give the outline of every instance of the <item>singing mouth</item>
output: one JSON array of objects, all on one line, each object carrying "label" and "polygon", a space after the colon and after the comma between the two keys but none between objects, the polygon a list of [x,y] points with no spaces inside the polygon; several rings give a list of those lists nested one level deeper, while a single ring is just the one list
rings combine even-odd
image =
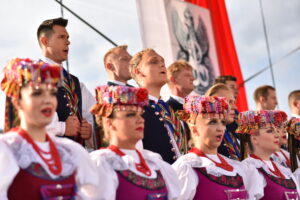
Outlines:
[{"label": "singing mouth", "polygon": [[50,117],[52,114],[52,109],[50,108],[45,108],[41,110],[41,113],[46,117]]},{"label": "singing mouth", "polygon": [[223,135],[221,134],[222,135],[217,135],[216,138],[218,142],[221,141],[222,141]]}]

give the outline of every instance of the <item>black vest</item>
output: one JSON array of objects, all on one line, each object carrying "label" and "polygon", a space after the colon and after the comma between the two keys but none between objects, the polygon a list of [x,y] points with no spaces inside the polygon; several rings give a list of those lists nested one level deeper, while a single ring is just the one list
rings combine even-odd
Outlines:
[{"label": "black vest", "polygon": [[174,111],[175,112],[179,110],[183,110],[183,105],[180,103],[175,99],[171,97],[170,97],[168,101],[165,103],[169,104]]},{"label": "black vest", "polygon": [[[64,88],[59,86],[57,96],[58,103],[57,108],[57,112],[59,120],[65,122],[67,118],[71,115],[71,111],[68,105],[68,101],[66,97],[66,92]],[[78,98],[78,110],[80,114],[81,117],[82,115],[82,99],[81,92],[80,83],[77,77],[73,75],[69,74],[73,81],[75,85],[75,93],[77,94]]]},{"label": "black vest", "polygon": [[176,161],[175,154],[172,150],[172,146],[170,142],[170,138],[168,134],[167,130],[164,125],[164,122],[159,120],[160,116],[161,115],[156,115],[154,109],[150,106],[145,106],[145,110],[144,117],[145,121],[144,134],[143,145],[144,149],[147,149],[157,153],[160,154],[164,161],[168,162],[170,164],[174,163]]}]

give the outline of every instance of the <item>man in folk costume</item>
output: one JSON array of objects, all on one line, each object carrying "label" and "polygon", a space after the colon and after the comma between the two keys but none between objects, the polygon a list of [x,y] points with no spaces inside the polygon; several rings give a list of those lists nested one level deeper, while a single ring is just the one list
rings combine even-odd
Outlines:
[{"label": "man in folk costume", "polygon": [[51,122],[56,110],[57,102],[56,93],[63,80],[62,69],[59,65],[53,65],[40,61],[35,62],[29,59],[23,59],[17,58],[11,60],[4,69],[4,77],[1,83],[1,88],[7,96],[11,97],[12,102],[16,109],[20,119],[20,126],[0,137],[0,199],[18,200],[59,199],[98,199],[97,191],[98,179],[94,166],[91,161],[87,152],[81,145],[66,138],[57,137],[47,133],[46,126]]},{"label": "man in folk costume", "polygon": [[145,106],[145,129],[143,141],[143,146],[144,148],[160,154],[165,161],[171,164],[179,157],[187,151],[187,139],[182,124],[175,114],[172,108],[167,103],[160,99],[160,92],[161,88],[167,81],[167,74],[164,59],[152,49],[146,49],[139,52],[134,55],[130,62],[130,70],[132,77],[140,87],[146,88],[149,92],[149,106]]},{"label": "man in folk costume", "polygon": [[[57,115],[53,119],[52,123],[47,127],[48,133],[68,137],[78,142],[84,146],[93,147],[92,132],[93,117],[89,112],[90,107],[95,103],[95,101],[92,95],[83,83],[81,83],[77,77],[64,70],[63,69],[64,79],[62,86],[58,90],[57,99],[58,97]],[[61,18],[54,19],[45,20],[38,28],[37,33],[38,40],[42,51],[43,57],[41,60],[48,63],[62,66],[62,62],[67,60],[68,56],[70,43],[69,39],[69,35],[66,29],[68,22],[68,20]]]}]

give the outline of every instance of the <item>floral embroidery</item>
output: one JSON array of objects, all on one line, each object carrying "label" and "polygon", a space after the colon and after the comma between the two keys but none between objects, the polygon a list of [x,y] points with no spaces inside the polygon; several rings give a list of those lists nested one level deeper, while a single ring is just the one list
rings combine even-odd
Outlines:
[{"label": "floral embroidery", "polygon": [[198,171],[205,176],[210,180],[218,184],[234,188],[239,188],[243,186],[243,181],[241,176],[237,174],[236,176],[228,176],[224,175],[220,176],[215,176],[207,173],[206,168],[202,167],[203,168],[193,168]]},{"label": "floral embroidery", "polygon": [[158,176],[154,179],[151,179],[140,176],[136,174],[129,170],[126,170],[122,171],[117,171],[118,175],[119,174],[123,177],[128,181],[133,184],[138,186],[139,187],[149,190],[159,190],[164,188],[165,186],[166,188],[165,182],[160,171],[156,171],[157,175]]},{"label": "floral embroidery", "polygon": [[266,176],[275,183],[288,189],[296,189],[296,185],[292,179],[287,179],[279,178],[275,176],[269,174],[262,168],[257,169],[264,175]]},{"label": "floral embroidery", "polygon": [[32,175],[43,179],[50,180],[62,180],[67,178],[70,176],[61,176],[57,178],[54,179],[49,176],[49,175],[43,167],[38,163],[31,163],[27,169],[25,169],[26,171]]}]

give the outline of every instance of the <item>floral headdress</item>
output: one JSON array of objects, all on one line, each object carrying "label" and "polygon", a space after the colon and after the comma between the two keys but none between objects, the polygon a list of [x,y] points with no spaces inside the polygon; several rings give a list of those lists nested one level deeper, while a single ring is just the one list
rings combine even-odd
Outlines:
[{"label": "floral headdress", "polygon": [[271,124],[277,127],[282,126],[287,119],[287,116],[285,112],[277,110],[273,111],[274,110],[262,110],[258,111],[248,111],[239,113],[237,123],[238,123],[238,127],[236,131],[238,133],[246,133],[250,134],[253,130],[257,130],[261,128],[265,127],[269,124]]},{"label": "floral headdress", "polygon": [[294,118],[291,118],[288,122],[286,127],[287,131],[290,135],[294,135],[295,139],[300,140],[300,119],[298,118],[292,117]]},{"label": "floral headdress", "polygon": [[214,118],[214,117],[223,119],[228,117],[229,110],[229,106],[225,98],[221,97],[210,96],[190,95],[185,98],[184,109],[185,110],[177,112],[181,119],[189,123],[195,124],[195,119],[197,115],[201,115],[204,118]]},{"label": "floral headdress", "polygon": [[7,96],[17,98],[19,97],[21,87],[29,84],[30,85],[36,87],[43,83],[45,83],[55,87],[62,83],[63,78],[62,69],[59,65],[53,65],[46,63],[42,61],[34,61],[28,58],[24,59],[20,58],[15,58],[10,60],[4,69],[4,76],[1,82],[1,88]]},{"label": "floral headdress", "polygon": [[97,103],[91,108],[90,112],[95,115],[106,117],[110,116],[112,114],[113,110],[114,109],[118,109],[125,110],[127,105],[131,105],[137,107],[142,107],[148,105],[148,93],[147,89],[143,88],[136,88],[125,86],[110,86],[104,85],[106,86],[100,86],[95,89],[96,95],[96,99]]}]

